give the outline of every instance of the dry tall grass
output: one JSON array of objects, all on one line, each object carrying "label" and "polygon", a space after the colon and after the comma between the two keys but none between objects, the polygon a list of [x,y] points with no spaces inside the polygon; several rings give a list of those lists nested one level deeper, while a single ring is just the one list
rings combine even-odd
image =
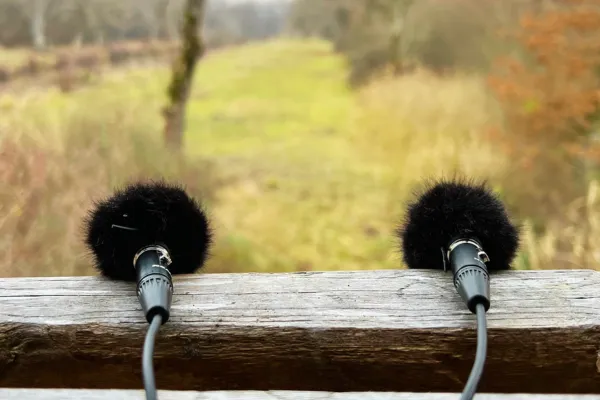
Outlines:
[{"label": "dry tall grass", "polygon": [[[381,77],[362,91],[363,127],[366,131],[359,134],[357,139],[368,156],[378,159],[393,169],[389,175],[390,182],[386,187],[394,199],[405,200],[410,193],[409,188],[417,186],[423,179],[441,176],[462,175],[486,180],[504,197],[506,183],[514,179],[514,170],[509,156],[497,149],[486,137],[485,133],[489,127],[499,123],[501,117],[495,102],[488,92],[484,78],[472,75],[439,76],[423,70],[398,78]],[[600,205],[598,181],[591,180],[586,195],[569,204],[559,215],[546,215],[544,228],[540,229],[526,218],[516,222],[522,229],[522,247],[514,267],[522,269],[600,268]],[[527,202],[527,195],[536,187],[525,187],[518,197]],[[556,179],[551,170],[543,178],[549,183]],[[404,204],[401,200],[398,213],[402,211]]]},{"label": "dry tall grass", "polygon": [[459,75],[441,77],[426,71],[420,70],[401,77],[382,77],[364,89],[360,95],[364,130],[356,139],[364,149],[366,154],[393,168],[397,186],[403,191],[417,180],[432,176],[461,174],[494,182],[503,174],[507,161],[484,137],[485,128],[496,119],[494,103],[487,94],[484,79],[475,75]]},{"label": "dry tall grass", "polygon": [[[0,276],[26,276],[85,275],[92,273],[91,261],[82,245],[82,220],[94,200],[109,194],[112,188],[127,181],[138,179],[174,178],[185,183],[191,193],[210,200],[215,185],[211,164],[198,162],[191,163],[173,156],[166,157],[162,144],[146,131],[143,121],[117,110],[118,103],[107,109],[93,99],[87,104],[73,106],[56,121],[52,113],[34,115],[36,101],[30,99],[32,107],[22,106],[23,115],[37,116],[48,125],[48,136],[44,139],[31,121],[25,120],[10,133],[7,126],[1,128],[0,156]],[[56,123],[61,131],[59,136],[53,131],[52,122]]]},{"label": "dry tall grass", "polygon": [[566,207],[560,218],[553,218],[549,216],[545,230],[540,234],[528,220],[524,222],[522,232],[522,251],[520,264],[523,268],[538,269],[600,269],[600,209],[599,186],[598,181],[594,180],[589,182],[586,195],[574,201]]}]

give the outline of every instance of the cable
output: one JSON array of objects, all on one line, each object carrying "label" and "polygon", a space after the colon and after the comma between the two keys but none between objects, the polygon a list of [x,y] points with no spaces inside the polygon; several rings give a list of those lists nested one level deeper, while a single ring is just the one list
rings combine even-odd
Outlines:
[{"label": "cable", "polygon": [[460,400],[472,400],[482,375],[486,358],[487,344],[487,337],[486,314],[485,306],[480,303],[476,305],[477,329],[477,346],[475,360],[469,377],[461,396]]},{"label": "cable", "polygon": [[160,314],[156,314],[153,318],[147,332],[143,348],[142,367],[142,372],[145,391],[147,400],[157,400],[157,393],[153,367],[153,356],[155,339],[158,331],[162,323],[162,317]]}]

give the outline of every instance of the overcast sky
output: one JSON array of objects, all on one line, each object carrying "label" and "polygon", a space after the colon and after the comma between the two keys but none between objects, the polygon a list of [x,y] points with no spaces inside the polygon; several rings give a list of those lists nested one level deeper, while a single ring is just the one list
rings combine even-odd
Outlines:
[{"label": "overcast sky", "polygon": [[264,3],[273,2],[289,2],[294,0],[219,0],[221,1],[233,3],[253,2],[260,2]]}]

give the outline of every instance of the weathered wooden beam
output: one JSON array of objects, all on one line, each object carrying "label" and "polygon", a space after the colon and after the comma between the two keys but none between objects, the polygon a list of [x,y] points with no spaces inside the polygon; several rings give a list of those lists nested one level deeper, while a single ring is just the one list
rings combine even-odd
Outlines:
[{"label": "weathered wooden beam", "polygon": [[[215,391],[207,392],[185,391],[159,391],[158,395],[161,400],[456,400],[460,398],[459,393],[409,393],[379,392],[316,392],[280,391]],[[103,400],[111,399],[128,400],[145,400],[144,392],[140,390],[108,390],[64,389],[0,389],[0,398],[4,400]],[[531,394],[482,394],[476,394],[476,400],[600,400],[600,395],[553,395]]]},{"label": "weathered wooden beam", "polygon": [[[452,285],[450,275],[432,271],[370,271],[276,274],[202,274],[176,279],[171,320],[159,331],[155,354],[155,370],[158,388],[168,390],[309,390],[338,391],[460,392],[471,368],[475,351],[475,319],[463,305]],[[147,326],[131,284],[90,277],[67,278],[17,278],[0,280],[0,387],[127,389],[141,389],[140,355]],[[479,391],[495,393],[543,393],[600,394],[600,273],[589,270],[567,270],[559,271],[516,271],[495,274],[491,279],[493,303],[488,316],[489,334],[488,358]]]}]

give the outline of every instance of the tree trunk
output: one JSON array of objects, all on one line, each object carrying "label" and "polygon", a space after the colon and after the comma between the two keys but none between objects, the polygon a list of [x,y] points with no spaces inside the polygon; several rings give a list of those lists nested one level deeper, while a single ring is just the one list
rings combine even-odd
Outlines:
[{"label": "tree trunk", "polygon": [[410,9],[413,3],[413,0],[405,0],[401,2],[394,3],[391,10],[391,31],[389,43],[390,61],[394,75],[400,75],[404,69],[404,58],[405,54],[403,46],[403,37],[405,33],[406,16]]},{"label": "tree trunk", "polygon": [[182,146],[185,127],[185,114],[186,104],[190,93],[197,60],[204,54],[204,46],[201,35],[201,30],[204,13],[205,0],[188,0],[184,9],[184,17],[182,33],[182,49],[174,64],[172,78],[168,90],[169,103],[163,111],[165,122],[164,138],[167,145],[176,150],[180,150]]},{"label": "tree trunk", "polygon": [[33,4],[33,8],[31,18],[31,32],[34,48],[38,50],[46,48],[45,23],[45,16],[48,5],[48,0],[34,0]]}]

